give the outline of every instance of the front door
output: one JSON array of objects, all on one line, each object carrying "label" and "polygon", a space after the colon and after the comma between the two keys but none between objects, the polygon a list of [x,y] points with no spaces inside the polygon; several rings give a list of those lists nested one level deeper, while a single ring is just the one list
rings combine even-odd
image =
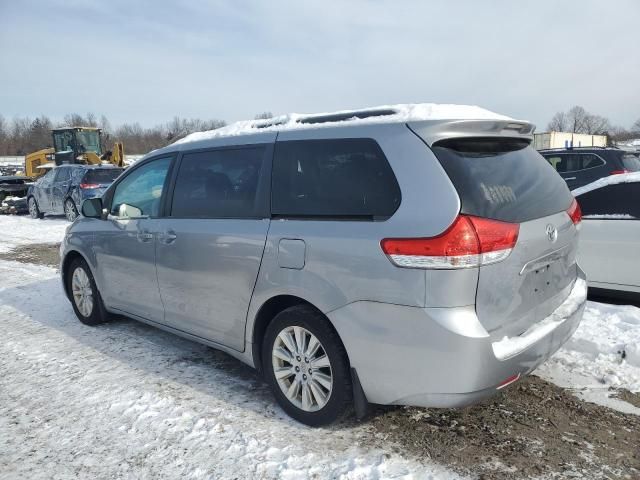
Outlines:
[{"label": "front door", "polygon": [[107,199],[109,211],[108,219],[100,225],[102,230],[96,237],[94,248],[99,267],[98,272],[100,276],[99,282],[106,306],[146,319],[162,323],[164,312],[159,292],[155,267],[156,253],[156,239],[152,232],[156,231],[161,211],[161,203],[172,157],[157,158],[133,168],[116,185],[110,203]]},{"label": "front door", "polygon": [[36,181],[35,187],[33,192],[40,211],[44,213],[50,213],[52,208],[50,196],[52,184],[57,172],[55,169],[50,170],[43,176]]},{"label": "front door", "polygon": [[67,166],[61,166],[56,169],[57,173],[51,187],[50,193],[51,205],[51,213],[58,214],[64,213],[64,202],[68,193],[71,181],[71,176],[72,168]]},{"label": "front door", "polygon": [[244,334],[247,312],[260,266],[269,226],[267,194],[268,180],[265,165],[272,148],[258,145],[239,148],[214,150],[183,155],[178,168],[170,215],[158,222],[157,241],[157,273],[162,300],[165,308],[165,323],[172,327],[241,351],[244,346]]}]

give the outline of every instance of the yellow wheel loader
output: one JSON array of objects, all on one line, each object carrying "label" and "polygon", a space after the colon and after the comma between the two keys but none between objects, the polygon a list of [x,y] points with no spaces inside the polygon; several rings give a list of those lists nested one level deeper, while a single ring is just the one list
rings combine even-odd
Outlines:
[{"label": "yellow wheel loader", "polygon": [[52,129],[53,147],[44,149],[31,153],[25,157],[25,175],[34,179],[44,174],[49,169],[57,165],[74,163],[87,164],[99,164],[106,161],[119,167],[124,167],[124,148],[122,142],[116,142],[112,150],[103,152],[102,143],[102,134],[100,129],[91,127],[69,127]]}]

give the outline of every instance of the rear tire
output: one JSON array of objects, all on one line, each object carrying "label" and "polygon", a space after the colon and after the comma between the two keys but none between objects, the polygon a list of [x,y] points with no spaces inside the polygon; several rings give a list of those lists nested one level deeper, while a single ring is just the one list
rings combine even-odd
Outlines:
[{"label": "rear tire", "polygon": [[31,218],[37,219],[41,219],[44,218],[44,214],[40,211],[36,201],[34,197],[29,197],[28,202],[28,208]]},{"label": "rear tire", "polygon": [[66,278],[66,283],[72,305],[77,318],[85,325],[94,326],[105,322],[109,320],[110,316],[105,308],[91,272],[85,260],[81,258],[75,258],[71,263],[67,271]]},{"label": "rear tire", "polygon": [[265,377],[271,388],[279,404],[288,415],[300,422],[310,426],[319,426],[329,424],[339,420],[351,413],[353,405],[352,385],[347,354],[340,339],[326,317],[310,306],[301,305],[288,308],[277,314],[268,326],[264,337],[262,351],[262,363]]},{"label": "rear tire", "polygon": [[78,216],[78,211],[73,200],[71,198],[67,198],[65,201],[64,206],[64,210],[66,218],[71,222],[73,222]]}]

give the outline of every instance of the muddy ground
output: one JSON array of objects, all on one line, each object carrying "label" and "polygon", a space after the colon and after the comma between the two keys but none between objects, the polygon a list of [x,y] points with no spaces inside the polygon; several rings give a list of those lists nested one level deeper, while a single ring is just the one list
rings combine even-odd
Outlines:
[{"label": "muddy ground", "polygon": [[9,252],[4,253],[0,253],[0,259],[17,261],[25,263],[31,263],[40,265],[44,265],[57,268],[59,265],[59,253],[60,243],[46,243],[44,244],[32,244],[19,247]]},{"label": "muddy ground", "polygon": [[[364,437],[363,445],[396,451],[403,456],[426,457],[476,478],[496,480],[531,477],[535,478],[640,479],[640,416],[625,414],[581,400],[569,392],[533,375],[523,379],[494,398],[480,405],[461,409],[427,409],[408,407],[373,407],[364,425],[371,434]],[[8,253],[0,254],[0,258],[57,267],[59,263],[58,245],[41,244],[20,247]],[[611,394],[640,407],[640,394],[619,390]]]},{"label": "muddy ground", "polygon": [[[379,409],[370,420],[374,443],[384,440],[393,442],[397,451],[430,458],[464,473],[476,474],[485,479],[507,479],[529,477],[574,478],[579,474],[588,479],[605,478],[640,479],[640,416],[620,413],[614,410],[583,401],[563,389],[532,375],[509,388],[493,399],[477,406],[460,409],[423,409],[417,408]],[[640,400],[640,395],[626,391],[620,397],[631,402]]]}]

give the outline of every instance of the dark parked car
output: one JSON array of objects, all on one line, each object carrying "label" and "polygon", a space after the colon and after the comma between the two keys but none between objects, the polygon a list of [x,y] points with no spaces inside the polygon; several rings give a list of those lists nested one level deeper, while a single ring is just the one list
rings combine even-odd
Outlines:
[{"label": "dark parked car", "polygon": [[23,197],[26,195],[30,185],[30,179],[22,176],[6,175],[2,175],[0,178],[0,205],[6,197]]},{"label": "dark parked car", "polygon": [[640,154],[616,148],[581,147],[583,148],[576,148],[541,150],[540,152],[558,172],[567,183],[571,190],[575,189],[599,179],[610,175],[640,171]]},{"label": "dark parked car", "polygon": [[123,169],[107,165],[61,165],[51,170],[36,181],[27,194],[27,200],[30,215],[34,218],[42,218],[45,213],[56,214],[65,214],[68,220],[73,221],[78,215],[82,203],[85,199],[101,196],[108,186],[119,176]]}]

